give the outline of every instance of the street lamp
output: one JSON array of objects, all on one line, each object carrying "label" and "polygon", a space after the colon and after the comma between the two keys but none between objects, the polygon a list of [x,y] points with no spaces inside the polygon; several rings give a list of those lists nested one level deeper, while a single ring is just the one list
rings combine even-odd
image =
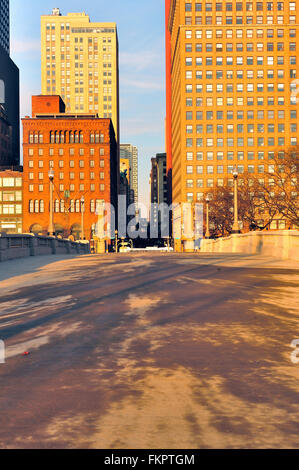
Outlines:
[{"label": "street lamp", "polygon": [[54,178],[54,170],[51,168],[49,171],[48,175],[50,183],[50,216],[48,232],[49,232],[49,236],[53,237],[54,235],[53,216],[53,190],[54,182],[53,184]]},{"label": "street lamp", "polygon": [[234,222],[232,230],[233,235],[234,234],[236,234],[240,232],[239,228],[238,217],[238,178],[239,174],[237,168],[238,167],[234,167],[233,173],[234,183]]},{"label": "street lamp", "polygon": [[206,231],[205,238],[209,239],[210,238],[209,221],[209,207],[210,199],[208,195],[206,198]]},{"label": "street lamp", "polygon": [[118,230],[115,230],[115,252],[118,253]]},{"label": "street lamp", "polygon": [[81,240],[84,240],[84,205],[85,201],[83,195],[81,198]]}]

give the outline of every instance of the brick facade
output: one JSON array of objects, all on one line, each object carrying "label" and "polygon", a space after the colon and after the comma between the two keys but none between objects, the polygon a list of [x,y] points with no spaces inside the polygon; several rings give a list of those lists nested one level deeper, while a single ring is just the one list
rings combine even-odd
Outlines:
[{"label": "brick facade", "polygon": [[54,169],[54,192],[53,197],[55,234],[65,237],[72,235],[77,239],[80,235],[81,229],[82,204],[80,199],[84,196],[84,235],[86,239],[90,239],[93,226],[99,220],[96,211],[97,204],[103,201],[111,203],[116,209],[119,180],[119,165],[117,147],[113,125],[110,119],[101,119],[94,115],[83,115],[73,116],[61,113],[54,114],[50,116],[48,111],[43,117],[45,109],[50,108],[54,110],[61,109],[61,104],[56,97],[51,97],[51,103],[48,107],[49,97],[36,97],[33,101],[33,111],[37,118],[23,118],[24,201],[23,206],[23,228],[25,232],[48,233],[50,205],[50,186],[48,174],[50,168]]}]

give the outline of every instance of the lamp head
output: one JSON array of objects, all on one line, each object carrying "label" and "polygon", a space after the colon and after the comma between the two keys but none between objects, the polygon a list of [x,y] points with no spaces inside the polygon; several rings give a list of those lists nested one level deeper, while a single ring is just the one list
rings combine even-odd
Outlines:
[{"label": "lamp head", "polygon": [[233,175],[234,179],[237,179],[239,174],[238,171],[237,167],[234,167],[233,171]]},{"label": "lamp head", "polygon": [[54,180],[54,170],[51,168],[49,171],[48,176],[51,182],[52,181]]}]

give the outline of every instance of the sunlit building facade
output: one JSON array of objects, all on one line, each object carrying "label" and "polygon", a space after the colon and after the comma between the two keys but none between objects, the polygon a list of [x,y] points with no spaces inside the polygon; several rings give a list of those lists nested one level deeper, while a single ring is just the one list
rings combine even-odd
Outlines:
[{"label": "sunlit building facade", "polygon": [[271,161],[276,153],[298,144],[298,123],[299,101],[296,97],[299,76],[298,63],[298,27],[299,1],[230,1],[166,0],[167,26],[166,40],[169,56],[167,84],[168,108],[171,103],[167,121],[167,132],[171,135],[172,171],[173,202],[191,202],[202,201],[203,195],[210,189],[223,185],[227,178],[232,184],[232,173],[235,165],[240,175],[246,172],[257,175],[262,181],[271,170]]},{"label": "sunlit building facade", "polygon": [[66,113],[97,113],[102,118],[111,118],[118,141],[119,129],[119,82],[118,59],[118,45],[117,28],[115,23],[100,23],[90,22],[89,16],[84,13],[70,13],[65,16],[61,14],[59,8],[54,8],[51,15],[45,15],[41,17],[41,61],[42,95],[60,95],[66,105]]}]

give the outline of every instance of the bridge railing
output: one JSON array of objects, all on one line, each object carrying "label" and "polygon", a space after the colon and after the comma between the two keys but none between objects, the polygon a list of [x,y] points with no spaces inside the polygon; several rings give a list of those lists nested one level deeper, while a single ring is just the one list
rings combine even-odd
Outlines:
[{"label": "bridge railing", "polygon": [[74,242],[70,240],[57,238],[53,237],[37,236],[30,234],[18,234],[14,235],[0,234],[0,262],[8,260],[33,256],[38,256],[56,254],[86,254],[90,253],[90,246],[89,242]]}]

